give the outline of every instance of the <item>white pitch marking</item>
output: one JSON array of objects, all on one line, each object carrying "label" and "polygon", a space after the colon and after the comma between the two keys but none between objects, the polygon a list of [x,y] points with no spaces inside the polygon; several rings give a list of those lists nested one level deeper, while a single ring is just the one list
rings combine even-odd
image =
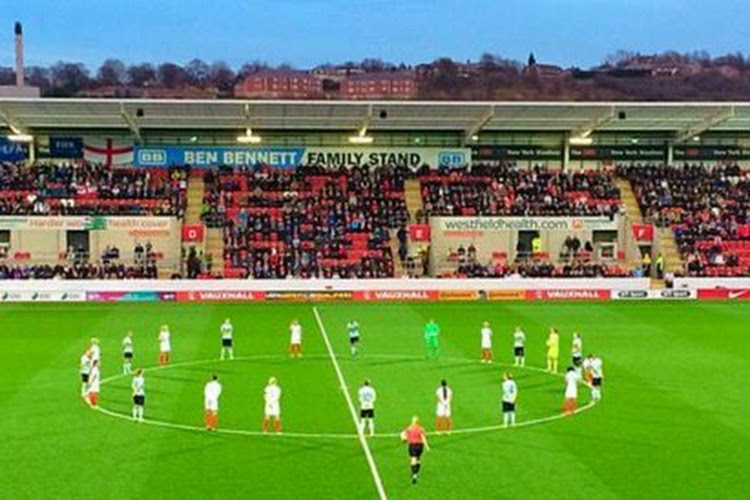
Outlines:
[{"label": "white pitch marking", "polygon": [[313,311],[321,334],[327,349],[351,415],[361,445],[367,460],[380,500],[387,500],[387,496],[371,450],[364,434],[364,429],[360,427],[355,408],[348,390],[347,385],[339,365],[320,315],[316,307],[313,305]]}]

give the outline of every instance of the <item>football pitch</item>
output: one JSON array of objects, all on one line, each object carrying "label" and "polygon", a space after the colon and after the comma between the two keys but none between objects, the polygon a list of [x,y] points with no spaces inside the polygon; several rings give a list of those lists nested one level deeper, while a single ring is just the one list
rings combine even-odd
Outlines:
[{"label": "football pitch", "polygon": [[[1,498],[378,498],[378,483],[390,498],[746,498],[750,475],[750,307],[735,303],[442,303],[201,304],[3,305],[0,311],[0,361],[4,372],[0,386],[0,408],[5,419],[0,434]],[[582,332],[585,353],[592,352],[604,358],[603,402],[590,408],[588,389],[581,386],[579,405],[586,408],[572,417],[560,418],[564,389],[563,377],[544,373],[546,333],[551,325],[561,331],[561,373],[568,364],[572,331]],[[453,389],[453,435],[429,436],[432,451],[424,453],[419,484],[411,485],[406,447],[397,436],[416,413],[431,432],[435,413],[435,391],[444,377]],[[130,377],[121,377],[121,340],[128,329],[134,332],[135,366],[146,367],[146,424],[130,422]],[[93,336],[101,338],[102,368],[101,411],[92,411],[79,396],[78,360]],[[357,407],[357,388],[368,378],[377,391],[375,437],[359,440],[341,379]],[[279,380],[284,434],[262,435],[263,388],[271,375]],[[223,387],[218,433],[203,431],[203,385],[217,372]],[[512,372],[518,384],[518,427],[501,428],[500,385],[504,370]],[[441,325],[440,360],[425,360],[422,327],[431,318]],[[233,321],[236,360],[219,362],[221,322],[227,317]],[[518,324],[526,331],[527,369],[512,367],[512,330]],[[486,319],[493,326],[495,364],[480,364],[480,326]],[[165,322],[172,331],[172,364],[158,369],[158,327]],[[297,318],[303,326],[303,358],[288,358],[289,322]],[[350,356],[346,323],[354,318],[361,325],[362,341],[359,357]]]}]

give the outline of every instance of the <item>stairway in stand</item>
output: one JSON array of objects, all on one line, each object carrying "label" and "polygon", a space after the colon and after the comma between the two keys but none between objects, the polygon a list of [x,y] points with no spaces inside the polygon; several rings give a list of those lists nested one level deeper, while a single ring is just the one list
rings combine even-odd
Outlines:
[{"label": "stairway in stand", "polygon": [[632,223],[643,223],[643,216],[639,205],[630,183],[627,179],[618,178],[616,184],[620,191],[622,201],[625,206],[627,215],[628,215]]},{"label": "stairway in stand", "polygon": [[399,244],[397,234],[397,230],[390,230],[389,246],[393,259],[394,277],[399,278],[405,276],[404,266],[399,257]]},{"label": "stairway in stand", "polygon": [[421,191],[421,184],[419,179],[407,179],[405,183],[405,201],[410,221],[414,221],[417,214],[423,207]]}]

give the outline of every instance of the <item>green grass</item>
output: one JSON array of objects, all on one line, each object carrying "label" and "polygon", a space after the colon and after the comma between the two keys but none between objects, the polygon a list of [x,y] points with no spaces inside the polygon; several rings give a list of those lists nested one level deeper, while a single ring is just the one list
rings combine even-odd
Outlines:
[{"label": "green grass", "polygon": [[[605,361],[604,403],[573,417],[511,430],[432,437],[433,451],[424,455],[420,484],[410,485],[405,447],[398,439],[383,437],[368,441],[389,498],[704,498],[746,498],[750,459],[750,363],[749,308],[741,304],[719,303],[526,304],[513,303],[321,304],[317,306],[352,395],[365,377],[378,389],[377,432],[397,433],[416,412],[431,429],[434,412],[434,391],[445,376],[454,389],[454,419],[457,429],[499,424],[500,366],[478,363],[480,322],[490,320],[495,331],[495,353],[500,361],[510,362],[512,327],[520,323],[527,332],[527,364],[543,365],[545,332],[550,325],[558,326],[565,360],[573,329],[583,332],[585,350],[599,353]],[[242,497],[377,498],[377,493],[359,440],[214,434],[137,424],[89,410],[78,397],[77,361],[92,335],[102,339],[104,377],[120,373],[120,340],[128,328],[135,332],[136,365],[153,366],[157,360],[157,326],[171,324],[175,367],[147,373],[147,419],[201,427],[202,387],[214,370],[224,383],[220,427],[258,432],[262,416],[262,389],[269,376],[277,376],[284,391],[282,406],[286,432],[354,434],[354,425],[310,305],[193,305],[169,304],[49,305],[4,305],[0,311],[0,362],[5,371],[0,386],[0,408],[4,417],[0,440],[0,467],[4,471],[1,498],[213,498]],[[563,387],[560,377],[513,369],[519,385],[519,422],[559,413]],[[125,414],[130,410],[129,380],[120,378],[102,386],[102,407]],[[424,361],[421,328],[432,317],[441,325],[442,361]],[[238,361],[219,363],[219,326],[225,316],[233,319]],[[287,359],[288,322],[295,317],[304,325],[304,359]],[[362,358],[350,359],[345,324],[351,317],[360,321],[363,333]],[[180,361],[208,361],[180,366]]]}]

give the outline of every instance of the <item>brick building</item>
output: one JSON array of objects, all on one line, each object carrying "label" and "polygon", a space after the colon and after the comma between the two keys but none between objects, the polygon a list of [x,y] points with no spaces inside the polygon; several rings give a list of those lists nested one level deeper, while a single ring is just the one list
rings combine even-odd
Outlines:
[{"label": "brick building", "polygon": [[417,96],[417,83],[415,74],[411,72],[382,72],[380,73],[365,73],[351,76],[341,81],[340,94],[340,99],[411,99]]},{"label": "brick building", "polygon": [[235,86],[234,93],[236,97],[255,98],[293,99],[316,98],[323,96],[322,80],[313,75],[304,71],[282,70],[270,70],[251,74],[240,83]]}]

